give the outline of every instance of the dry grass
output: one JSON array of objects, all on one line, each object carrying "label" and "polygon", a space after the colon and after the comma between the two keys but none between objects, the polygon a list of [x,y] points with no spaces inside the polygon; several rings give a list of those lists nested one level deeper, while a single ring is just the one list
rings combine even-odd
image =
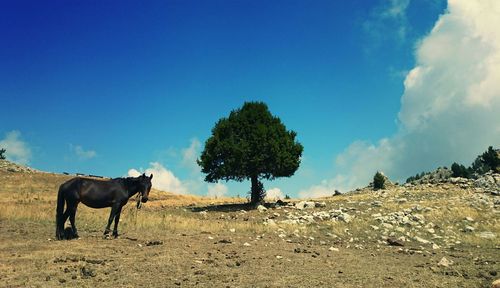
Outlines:
[{"label": "dry grass", "polygon": [[[141,210],[137,210],[133,202],[134,198],[123,209],[120,222],[120,230],[154,234],[159,232],[178,233],[187,233],[200,232],[215,233],[233,228],[240,231],[246,231],[260,233],[268,230],[265,226],[251,222],[242,222],[230,223],[226,221],[207,221],[202,217],[191,212],[187,207],[199,207],[232,203],[245,203],[247,199],[237,198],[220,198],[216,199],[191,195],[178,195],[153,189],[150,193],[150,200]],[[38,174],[16,174],[5,172],[0,172],[1,181],[0,200],[0,220],[11,221],[34,221],[51,225],[55,218],[56,198],[59,185],[72,177],[68,176],[46,173]],[[99,231],[103,229],[109,216],[109,209],[92,209],[82,204],[78,206],[77,217],[77,227],[81,230]]]}]

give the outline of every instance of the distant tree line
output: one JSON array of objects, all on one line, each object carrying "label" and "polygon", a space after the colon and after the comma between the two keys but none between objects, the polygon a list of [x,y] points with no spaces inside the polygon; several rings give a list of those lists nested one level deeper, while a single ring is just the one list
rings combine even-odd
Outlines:
[{"label": "distant tree line", "polygon": [[[469,167],[466,167],[463,165],[455,162],[451,165],[452,177],[474,178],[478,175],[482,175],[490,171],[500,172],[500,149],[494,149],[491,145],[483,154],[479,155]],[[406,183],[412,182],[421,179],[426,175],[431,173],[429,172],[422,172],[418,173],[414,176],[409,177],[406,181]]]}]

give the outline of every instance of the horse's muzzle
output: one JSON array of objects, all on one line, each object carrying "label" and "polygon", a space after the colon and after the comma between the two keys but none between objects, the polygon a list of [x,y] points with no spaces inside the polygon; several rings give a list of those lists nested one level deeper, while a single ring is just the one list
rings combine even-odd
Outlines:
[{"label": "horse's muzzle", "polygon": [[142,203],[146,203],[148,200],[148,198],[146,197],[142,197],[141,200]]}]

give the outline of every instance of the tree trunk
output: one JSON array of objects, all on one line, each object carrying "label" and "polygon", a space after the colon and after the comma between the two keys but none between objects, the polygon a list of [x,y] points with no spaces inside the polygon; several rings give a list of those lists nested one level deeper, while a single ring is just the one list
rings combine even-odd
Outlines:
[{"label": "tree trunk", "polygon": [[263,191],[263,187],[262,183],[258,180],[258,176],[252,176],[251,179],[251,203],[255,205],[257,205],[261,203],[263,199],[264,194]]}]

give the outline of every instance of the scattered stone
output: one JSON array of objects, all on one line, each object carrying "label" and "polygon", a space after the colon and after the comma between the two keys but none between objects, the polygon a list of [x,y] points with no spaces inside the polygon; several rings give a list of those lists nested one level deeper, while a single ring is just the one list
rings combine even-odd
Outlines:
[{"label": "scattered stone", "polygon": [[464,232],[470,233],[468,232],[474,232],[475,228],[471,226],[467,226],[464,228]]},{"label": "scattered stone", "polygon": [[242,245],[249,247],[247,246],[251,246],[252,245],[246,242]]},{"label": "scattered stone", "polygon": [[83,267],[82,267],[80,271],[82,278],[87,279],[85,278],[95,277],[97,274],[95,270],[89,267],[85,266]]},{"label": "scattered stone", "polygon": [[430,241],[422,238],[418,236],[415,236],[414,239],[416,241],[423,244],[427,244],[431,242]]},{"label": "scattered stone", "polygon": [[312,201],[302,201],[300,202],[295,204],[295,207],[300,210],[311,208],[315,208],[316,207],[316,203]]},{"label": "scattered stone", "polygon": [[465,220],[469,222],[474,222],[474,219],[470,217],[466,217]]},{"label": "scattered stone", "polygon": [[235,233],[236,231],[236,229],[234,228],[232,228],[228,230],[232,233]]},{"label": "scattered stone", "polygon": [[335,247],[334,248],[333,246],[329,248],[329,251],[338,252],[339,252],[339,249]]},{"label": "scattered stone", "polygon": [[146,244],[146,246],[152,246],[159,245],[163,245],[163,241],[157,240],[150,240],[152,241],[148,241]]},{"label": "scattered stone", "polygon": [[277,255],[276,258],[279,259],[283,259],[283,256]]},{"label": "scattered stone", "polygon": [[326,207],[326,202],[316,202],[315,205],[316,208],[322,208]]},{"label": "scattered stone", "polygon": [[488,239],[493,239],[497,236],[492,232],[487,231],[479,233],[479,237],[481,238]]},{"label": "scattered stone", "polygon": [[404,244],[401,240],[397,239],[389,238],[388,237],[387,242],[390,246],[404,246]]},{"label": "scattered stone", "polygon": [[259,212],[263,212],[267,211],[267,208],[266,207],[262,205],[259,205],[258,204],[257,209]]},{"label": "scattered stone", "polygon": [[500,288],[500,279],[496,279],[498,280],[493,281],[491,287],[492,288]]},{"label": "scattered stone", "polygon": [[435,250],[441,249],[440,248],[440,246],[434,243],[432,245],[432,249]]},{"label": "scattered stone", "polygon": [[401,203],[399,204],[404,203],[408,202],[409,201],[405,198],[399,198],[395,200],[397,201],[395,202]]},{"label": "scattered stone", "polygon": [[446,257],[442,257],[438,264],[438,266],[447,267],[448,267],[453,264],[453,261],[452,260],[448,260]]}]

